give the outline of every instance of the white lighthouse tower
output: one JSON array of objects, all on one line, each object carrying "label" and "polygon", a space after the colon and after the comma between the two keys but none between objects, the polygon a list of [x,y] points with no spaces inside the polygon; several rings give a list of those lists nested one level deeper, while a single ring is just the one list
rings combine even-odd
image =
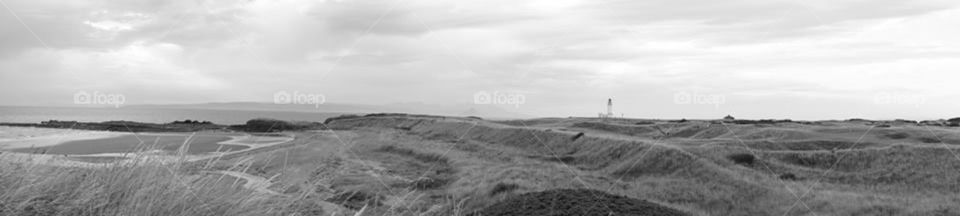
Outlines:
[{"label": "white lighthouse tower", "polygon": [[614,115],[612,111],[612,106],[613,106],[611,98],[608,98],[607,111],[607,118],[612,118]]},{"label": "white lighthouse tower", "polygon": [[615,117],[612,111],[612,105],[613,107],[612,100],[613,99],[608,98],[607,108],[607,112],[605,113],[598,113],[599,118],[603,120],[604,120]]}]

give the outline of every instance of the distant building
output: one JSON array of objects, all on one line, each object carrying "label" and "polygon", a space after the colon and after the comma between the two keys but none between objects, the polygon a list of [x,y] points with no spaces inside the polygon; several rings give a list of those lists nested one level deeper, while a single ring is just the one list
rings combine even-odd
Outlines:
[{"label": "distant building", "polygon": [[733,116],[729,115],[726,116],[722,119],[727,120],[735,120],[735,118]]},{"label": "distant building", "polygon": [[612,106],[613,106],[611,98],[608,98],[607,108],[607,112],[605,113],[599,113],[598,116],[601,119],[615,118],[615,116],[613,112],[612,111]]}]

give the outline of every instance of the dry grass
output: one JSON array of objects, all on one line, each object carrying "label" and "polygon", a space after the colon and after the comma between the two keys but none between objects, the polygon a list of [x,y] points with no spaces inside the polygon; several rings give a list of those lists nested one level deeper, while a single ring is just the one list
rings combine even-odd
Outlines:
[{"label": "dry grass", "polygon": [[[75,169],[10,165],[0,169],[0,215],[315,215],[328,213],[318,201],[326,200],[371,215],[467,215],[521,194],[561,188],[589,189],[646,200],[696,215],[955,215],[957,198],[960,161],[941,145],[925,144],[916,139],[933,135],[915,128],[890,128],[870,134],[852,150],[832,150],[836,147],[851,147],[867,127],[789,125],[762,127],[731,124],[730,129],[701,122],[674,124],[678,131],[660,141],[647,137],[613,137],[589,131],[574,140],[576,132],[527,127],[519,122],[514,126],[467,119],[377,116],[333,121],[330,126],[339,129],[335,135],[298,139],[295,145],[261,152],[245,157],[211,162],[209,166],[170,165],[166,166],[118,166],[102,169]],[[265,196],[237,187],[233,180],[201,175],[202,167],[240,171],[264,177],[276,176],[274,190],[284,192],[283,196]],[[741,144],[733,134],[753,134]],[[936,136],[944,137],[952,131],[935,129]],[[903,138],[885,136],[894,133],[909,134]],[[551,120],[544,122],[552,127],[563,123]],[[801,204],[794,205],[797,195],[804,195]],[[702,142],[688,145],[674,145],[679,142]],[[746,158],[730,155],[751,155]]]},{"label": "dry grass", "polygon": [[239,188],[226,181],[211,176],[191,175],[174,165],[124,165],[107,168],[98,168],[86,169],[33,166],[15,163],[4,165],[0,175],[0,215],[277,215],[286,208],[282,203],[259,198],[256,194]]},{"label": "dry grass", "polygon": [[[478,210],[511,196],[556,188],[585,188],[605,190],[610,193],[650,200],[695,214],[712,215],[861,215],[881,214],[902,215],[926,215],[957,211],[948,203],[959,200],[942,191],[956,191],[959,176],[945,170],[958,170],[959,161],[939,145],[924,144],[915,138],[932,136],[921,128],[899,127],[870,131],[867,125],[816,125],[784,124],[758,126],[746,125],[708,125],[704,123],[676,124],[677,130],[658,145],[653,144],[656,136],[628,131],[623,135],[635,135],[636,139],[608,136],[587,131],[585,136],[573,139],[576,133],[532,127],[523,124],[501,125],[484,122],[475,125],[471,122],[429,119],[376,118],[333,123],[344,129],[369,128],[389,128],[393,125],[405,125],[404,133],[427,140],[451,141],[463,137],[453,152],[461,155],[449,158],[458,170],[458,179],[445,191],[456,199],[465,200],[463,207],[468,211]],[[753,164],[740,165],[726,156],[747,153],[755,155]],[[943,129],[933,129],[939,138],[954,132]],[[421,151],[432,147],[410,145],[410,149]],[[695,141],[703,144],[676,145],[672,143]],[[594,131],[608,126],[592,123]],[[884,135],[896,133],[910,134],[905,137],[900,134],[892,137]],[[855,142],[863,133],[867,133],[862,142]],[[802,194],[802,203],[794,204]],[[584,128],[584,124],[569,123]],[[611,129],[603,133],[618,132]],[[746,138],[742,143],[736,138]]]}]

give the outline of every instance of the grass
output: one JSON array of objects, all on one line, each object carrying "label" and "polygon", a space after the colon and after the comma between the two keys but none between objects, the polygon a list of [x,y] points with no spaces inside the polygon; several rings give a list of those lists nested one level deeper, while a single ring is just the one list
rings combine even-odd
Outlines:
[{"label": "grass", "polygon": [[[358,117],[331,122],[331,127],[348,129],[318,137],[304,131],[291,145],[204,164],[185,164],[121,166],[97,169],[60,168],[9,164],[0,167],[0,215],[329,215],[328,203],[373,215],[469,215],[524,194],[571,188],[588,189],[645,200],[696,215],[949,215],[955,212],[958,173],[949,171],[960,169],[957,159],[939,145],[920,145],[905,142],[928,136],[912,130],[907,140],[884,136],[882,130],[870,135],[854,148],[849,136],[859,136],[866,127],[852,129],[791,125],[789,131],[769,126],[753,140],[737,143],[724,126],[693,123],[678,126],[679,130],[692,127],[690,136],[673,134],[656,144],[651,140],[616,137],[611,138],[595,132],[572,141],[575,133],[482,122],[463,120],[377,116],[373,118]],[[274,180],[271,190],[285,192],[279,196],[267,196],[239,187],[235,180],[199,173],[209,169],[239,171]],[[731,125],[732,131],[747,134],[760,129],[747,125]],[[802,200],[805,205],[790,207],[797,199],[790,191],[802,193],[813,188]],[[719,137],[703,141],[697,137]],[[794,131],[799,135],[779,136]]]},{"label": "grass", "polygon": [[756,159],[756,157],[750,154],[742,153],[738,153],[740,154],[733,154],[726,157],[737,164],[748,165],[753,165]]},{"label": "grass", "polygon": [[128,165],[105,168],[82,169],[33,166],[14,163],[4,165],[0,175],[0,215],[276,215],[285,208],[284,204],[260,199],[254,194],[213,178],[187,174],[176,165],[163,166],[157,165]]},{"label": "grass", "polygon": [[445,164],[449,163],[449,160],[443,156],[438,154],[422,153],[416,151],[411,149],[394,146],[384,146],[377,150],[379,151],[393,153],[412,157],[422,162],[429,163],[436,163]]},{"label": "grass", "polygon": [[504,183],[500,182],[502,183],[498,183],[491,189],[490,194],[490,196],[494,196],[499,194],[513,191],[518,189],[520,186],[516,184],[506,183]]},{"label": "grass", "polygon": [[[505,195],[489,196],[501,184],[513,184],[521,186],[506,196],[558,188],[611,188],[605,192],[652,200],[692,213],[707,215],[853,215],[874,212],[873,206],[884,206],[880,212],[895,208],[900,215],[930,215],[956,199],[945,191],[955,191],[958,175],[943,170],[955,170],[957,159],[939,146],[913,146],[908,143],[899,147],[905,140],[928,136],[923,128],[899,128],[869,131],[870,126],[841,123],[821,124],[731,125],[727,127],[700,123],[678,124],[671,134],[658,145],[652,145],[652,141],[619,137],[607,138],[601,133],[572,140],[573,133],[565,133],[520,123],[504,125],[450,121],[394,118],[390,119],[358,119],[339,125],[343,128],[391,128],[395,125],[417,125],[399,133],[428,140],[461,140],[448,157],[455,162],[458,179],[445,190],[457,200],[465,200],[463,207],[467,212],[485,208],[504,199]],[[409,144],[404,147],[418,152],[438,150],[442,151],[449,147]],[[790,191],[803,193],[809,188],[814,188],[803,200],[809,206],[790,206],[798,199]],[[891,131],[910,134],[905,138],[883,136]],[[652,139],[659,137],[655,132],[635,135]],[[933,129],[940,137],[952,133],[943,129]],[[749,156],[726,157],[750,151]],[[670,123],[661,122],[656,125],[670,128]],[[865,139],[857,143],[858,138],[867,132]],[[585,126],[573,121],[567,125]],[[736,137],[748,139],[741,142]]]},{"label": "grass", "polygon": [[[248,166],[249,157],[234,158],[234,162],[218,160],[195,162],[178,161],[174,163],[156,163],[147,158],[133,158],[121,162],[105,163],[110,166],[90,168],[59,167],[40,165],[27,161],[0,160],[0,215],[103,215],[107,216],[162,215],[286,215],[321,215],[326,213],[319,203],[323,198],[316,195],[317,185],[294,193],[280,196],[260,193],[243,188],[244,180],[227,176],[207,174],[202,171],[219,170],[224,167],[233,168]],[[186,158],[187,151],[179,151],[179,157]]]}]

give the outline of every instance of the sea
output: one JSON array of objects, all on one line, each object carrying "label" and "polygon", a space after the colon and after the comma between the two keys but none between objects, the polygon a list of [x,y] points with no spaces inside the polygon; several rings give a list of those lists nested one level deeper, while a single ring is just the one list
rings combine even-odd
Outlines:
[{"label": "sea", "polygon": [[92,122],[98,122],[118,120],[152,123],[166,123],[178,120],[188,120],[210,121],[214,123],[227,125],[242,124],[251,119],[260,118],[267,118],[291,121],[317,121],[321,122],[330,117],[342,115],[343,113],[308,112],[288,111],[237,110],[157,108],[89,108],[67,107],[36,107],[0,106],[0,122],[9,123],[37,123],[50,120]]}]

